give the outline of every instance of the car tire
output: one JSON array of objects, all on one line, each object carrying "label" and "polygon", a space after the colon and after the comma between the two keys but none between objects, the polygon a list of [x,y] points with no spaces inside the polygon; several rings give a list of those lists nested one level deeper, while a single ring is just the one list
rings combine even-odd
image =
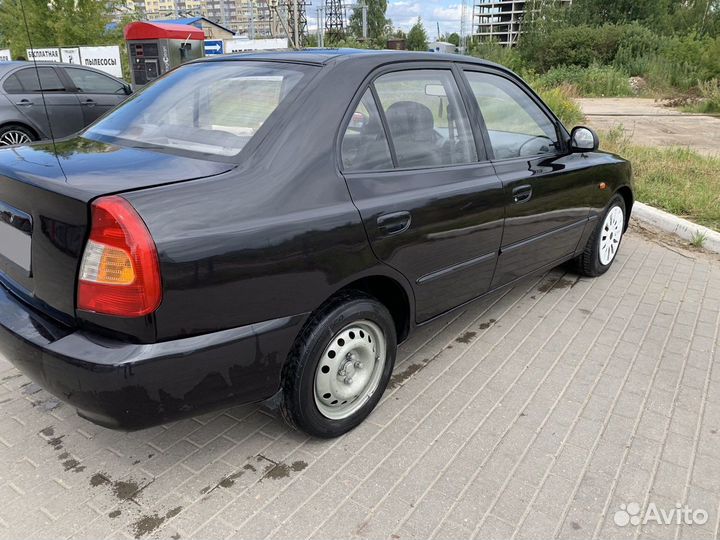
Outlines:
[{"label": "car tire", "polygon": [[360,291],[352,291],[337,296],[320,308],[305,325],[294,345],[284,371],[282,397],[280,409],[283,417],[289,425],[316,437],[325,438],[337,437],[355,428],[369,415],[379,402],[392,374],[397,350],[396,326],[388,309],[376,299]]},{"label": "car tire", "polygon": [[606,209],[589,239],[582,254],[575,259],[575,266],[579,274],[589,277],[596,277],[605,273],[610,267],[614,261],[621,244],[623,234],[625,229],[626,215],[625,203],[623,197],[616,194],[610,201]]},{"label": "car tire", "polygon": [[29,129],[24,126],[17,124],[11,124],[0,127],[0,147],[21,144],[25,144],[37,140],[36,135]]}]

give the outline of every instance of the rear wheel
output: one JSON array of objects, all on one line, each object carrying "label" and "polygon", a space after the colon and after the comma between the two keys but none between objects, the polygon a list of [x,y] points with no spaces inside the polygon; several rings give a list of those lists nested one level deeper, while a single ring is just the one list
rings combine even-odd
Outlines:
[{"label": "rear wheel", "polygon": [[374,298],[359,292],[351,292],[334,299],[314,315],[298,338],[288,361],[284,379],[282,414],[289,424],[314,436],[326,438],[336,437],[354,428],[366,418],[379,402],[391,376],[397,348],[394,322],[386,307]]},{"label": "rear wheel", "polygon": [[34,133],[26,127],[19,125],[9,125],[0,127],[0,147],[5,146],[9,146],[25,144],[36,140]]},{"label": "rear wheel", "polygon": [[595,277],[603,274],[610,268],[616,256],[620,246],[625,226],[625,206],[624,199],[619,195],[615,195],[611,200],[606,210],[587,243],[583,253],[575,261],[578,272],[584,276]]}]

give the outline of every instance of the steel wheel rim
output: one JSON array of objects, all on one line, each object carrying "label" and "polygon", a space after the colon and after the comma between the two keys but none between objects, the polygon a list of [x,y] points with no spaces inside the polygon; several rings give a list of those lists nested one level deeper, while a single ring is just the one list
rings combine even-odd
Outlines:
[{"label": "steel wheel rim", "polygon": [[349,324],[336,334],[325,349],[317,367],[314,386],[315,402],[320,413],[327,418],[334,420],[340,420],[350,417],[367,403],[378,389],[386,361],[386,337],[378,325],[368,320],[360,320]]},{"label": "steel wheel rim", "polygon": [[18,130],[10,130],[0,135],[0,146],[10,146],[14,145],[25,144],[31,142],[31,138],[25,132]]},{"label": "steel wheel rim", "polygon": [[622,209],[618,206],[614,206],[608,213],[605,218],[601,231],[599,242],[599,259],[601,264],[605,266],[612,262],[618,250],[623,231],[624,221],[624,215]]}]

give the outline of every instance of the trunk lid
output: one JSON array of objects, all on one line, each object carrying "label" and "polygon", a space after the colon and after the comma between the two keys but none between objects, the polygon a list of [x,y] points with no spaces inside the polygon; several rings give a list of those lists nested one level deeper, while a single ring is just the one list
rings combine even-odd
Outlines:
[{"label": "trunk lid", "polygon": [[72,324],[75,315],[76,283],[79,266],[88,232],[89,204],[96,197],[217,175],[235,168],[234,164],[186,157],[142,149],[127,148],[81,138],[56,142],[58,154],[56,158],[51,143],[0,149],[0,283],[32,305],[66,324]]}]

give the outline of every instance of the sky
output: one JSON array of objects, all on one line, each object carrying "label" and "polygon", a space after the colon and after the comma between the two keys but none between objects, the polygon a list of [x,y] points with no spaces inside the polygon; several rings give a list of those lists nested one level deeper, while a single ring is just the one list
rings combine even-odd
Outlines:
[{"label": "sky", "polygon": [[[439,24],[441,34],[460,31],[461,5],[457,0],[428,0],[420,1],[398,0],[388,0],[388,5],[386,16],[391,19],[395,28],[399,28],[407,32],[420,16],[430,39],[434,40],[437,36],[437,25]],[[308,9],[308,27],[310,31],[316,30],[316,13],[315,6],[321,2],[324,4],[323,0],[312,0],[312,5]],[[472,9],[472,3],[468,2],[468,20]]]},{"label": "sky", "polygon": [[[417,20],[420,15],[430,38],[435,39],[437,32],[437,22],[439,25],[441,34],[460,31],[461,4],[451,0],[427,0],[420,2],[416,2],[404,0],[388,1],[387,17],[392,20],[394,27],[407,31]],[[469,4],[469,9],[472,10],[472,4]]]}]

